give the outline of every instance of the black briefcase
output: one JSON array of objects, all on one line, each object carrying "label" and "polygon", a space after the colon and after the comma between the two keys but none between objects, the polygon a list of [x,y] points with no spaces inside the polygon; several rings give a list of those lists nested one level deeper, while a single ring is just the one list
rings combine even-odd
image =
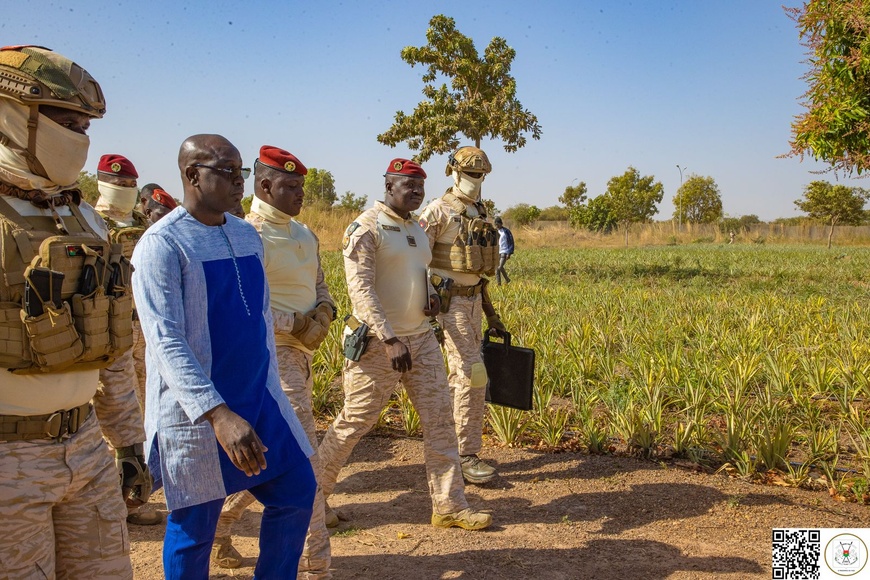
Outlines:
[{"label": "black briefcase", "polygon": [[533,392],[535,353],[533,349],[511,346],[511,333],[507,333],[503,343],[491,342],[488,333],[484,338],[482,345],[482,355],[489,379],[486,391],[486,401],[495,404],[522,410],[533,410]]}]

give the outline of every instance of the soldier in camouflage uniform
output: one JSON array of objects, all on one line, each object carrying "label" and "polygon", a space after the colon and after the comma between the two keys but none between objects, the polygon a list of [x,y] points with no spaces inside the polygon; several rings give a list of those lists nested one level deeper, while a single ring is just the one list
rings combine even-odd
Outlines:
[{"label": "soldier in camouflage uniform", "polygon": [[352,323],[363,323],[371,328],[366,350],[357,360],[346,360],[344,371],[344,407],[328,430],[319,448],[322,474],[321,484],[325,497],[333,492],[339,472],[360,438],[374,426],[396,385],[401,380],[420,416],[423,431],[425,462],[433,508],[432,524],[439,527],[459,527],[471,530],[483,529],[491,524],[491,515],[468,508],[464,492],[442,356],[428,319],[440,309],[438,297],[428,280],[426,271],[431,255],[425,236],[412,214],[423,201],[425,172],[417,163],[403,159],[395,159],[389,164],[385,178],[385,200],[364,212],[347,228],[344,240],[344,260],[349,293],[353,309]]},{"label": "soldier in camouflage uniform", "polygon": [[[326,284],[320,262],[318,238],[308,227],[293,219],[301,213],[304,196],[303,188],[307,169],[297,157],[282,149],[268,145],[262,147],[254,168],[255,192],[250,213],[244,218],[257,229],[263,241],[265,271],[269,286],[279,374],[283,391],[287,396],[313,448],[317,448],[316,426],[312,408],[312,392],[313,386],[312,355],[326,337],[336,313],[334,303]],[[326,524],[323,494],[318,490],[315,499],[308,533],[299,566],[298,579],[317,580],[331,578],[330,565],[331,559],[329,535]],[[231,527],[255,499],[249,491],[242,491],[227,498],[218,522],[211,560],[220,567],[234,568],[242,564],[241,557],[231,544]],[[317,454],[310,457],[316,479],[320,474]]]},{"label": "soldier in camouflage uniform", "polygon": [[[143,443],[145,439],[144,422],[142,412],[144,408],[144,385],[140,385],[134,366],[133,348],[119,357],[109,366],[100,370],[100,384],[93,402],[105,436],[115,450],[118,461],[129,457],[138,458],[143,475],[148,473],[144,460]],[[132,163],[126,157],[116,154],[106,154],[100,158],[97,174],[99,197],[94,208],[105,221],[109,231],[109,238],[112,243],[121,245],[125,258],[130,259],[136,243],[146,229],[148,224],[145,216],[134,209],[139,197],[137,186],[138,173]],[[161,513],[144,509],[144,504],[139,497],[132,497],[127,493],[125,498],[128,508],[128,523],[139,525],[155,525],[164,521]],[[123,475],[130,489],[138,484],[139,471],[134,464],[126,463],[121,466],[127,471]],[[141,336],[137,319],[134,325],[134,345],[137,333]]]},{"label": "soldier in camouflage uniform", "polygon": [[485,389],[488,379],[481,355],[482,318],[485,313],[489,330],[498,335],[505,332],[505,328],[489,299],[485,275],[494,275],[498,262],[498,235],[493,226],[486,221],[487,215],[480,196],[482,183],[492,167],[483,150],[468,146],[459,149],[449,157],[446,174],[454,178],[454,185],[441,197],[428,204],[420,215],[420,225],[425,230],[433,256],[429,269],[441,282],[442,307],[439,322],[444,331],[449,371],[448,379],[452,396],[452,405],[464,480],[480,485],[496,477],[496,470],[478,457],[482,444],[482,435],[485,406]]},{"label": "soldier in camouflage uniform", "polygon": [[[99,367],[104,365],[105,357],[85,362],[85,344],[95,345],[97,325],[106,331],[106,320],[77,314],[72,342],[55,332],[68,326],[70,303],[87,260],[85,248],[99,247],[108,256],[105,224],[89,205],[82,201],[77,179],[85,163],[88,149],[87,132],[91,119],[103,117],[106,105],[98,83],[82,68],[57,53],[39,47],[21,46],[0,48],[0,214],[4,244],[15,221],[31,224],[26,236],[18,237],[22,271],[15,270],[16,252],[5,252],[0,279],[0,464],[0,519],[5,529],[0,541],[0,576],[5,578],[132,579],[124,504],[119,491],[118,472],[105,443],[90,402],[97,389]],[[53,323],[41,329],[29,325],[44,317],[31,311],[33,295],[25,302],[26,317],[20,316],[24,279],[36,289],[32,270],[24,269],[28,244],[46,235],[38,250],[48,249],[59,232],[67,235],[63,254],[52,254],[43,267],[61,271],[71,283],[59,296],[38,299]],[[37,340],[45,331],[69,345],[58,351]]]}]

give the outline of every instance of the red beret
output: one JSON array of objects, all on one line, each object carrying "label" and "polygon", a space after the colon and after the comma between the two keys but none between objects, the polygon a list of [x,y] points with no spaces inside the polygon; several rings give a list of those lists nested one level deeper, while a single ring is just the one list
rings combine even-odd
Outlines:
[{"label": "red beret", "polygon": [[270,167],[289,173],[296,173],[302,175],[307,175],[308,170],[297,157],[285,150],[273,146],[265,145],[261,147],[259,155],[259,162]]},{"label": "red beret", "polygon": [[162,189],[157,188],[152,191],[152,199],[161,205],[171,210],[177,208],[177,202],[166,192]]},{"label": "red beret", "polygon": [[128,177],[138,178],[139,176],[132,162],[122,155],[114,154],[106,154],[101,157],[97,168],[99,172],[105,173],[110,175]]},{"label": "red beret", "polygon": [[400,158],[396,158],[391,161],[388,167],[385,175],[402,175],[406,176],[426,178],[427,176],[425,172],[420,165],[410,160]]}]

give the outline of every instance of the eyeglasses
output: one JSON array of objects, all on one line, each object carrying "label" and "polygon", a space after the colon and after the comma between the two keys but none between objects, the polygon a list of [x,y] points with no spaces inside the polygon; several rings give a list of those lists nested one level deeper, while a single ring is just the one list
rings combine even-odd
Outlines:
[{"label": "eyeglasses", "polygon": [[244,179],[247,179],[251,173],[251,168],[225,168],[210,166],[203,164],[193,164],[192,167],[196,167],[207,168],[224,173],[231,181],[240,176]]}]

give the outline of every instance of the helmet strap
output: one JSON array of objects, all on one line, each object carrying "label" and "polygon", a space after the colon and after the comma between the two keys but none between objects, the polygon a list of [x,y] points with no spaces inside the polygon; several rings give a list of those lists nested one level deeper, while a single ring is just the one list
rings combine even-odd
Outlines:
[{"label": "helmet strap", "polygon": [[27,149],[24,154],[30,169],[34,174],[47,177],[47,173],[43,166],[37,158],[36,153],[36,148],[37,130],[39,118],[39,106],[35,104],[30,105],[30,115],[27,123],[28,131],[28,142]]}]

